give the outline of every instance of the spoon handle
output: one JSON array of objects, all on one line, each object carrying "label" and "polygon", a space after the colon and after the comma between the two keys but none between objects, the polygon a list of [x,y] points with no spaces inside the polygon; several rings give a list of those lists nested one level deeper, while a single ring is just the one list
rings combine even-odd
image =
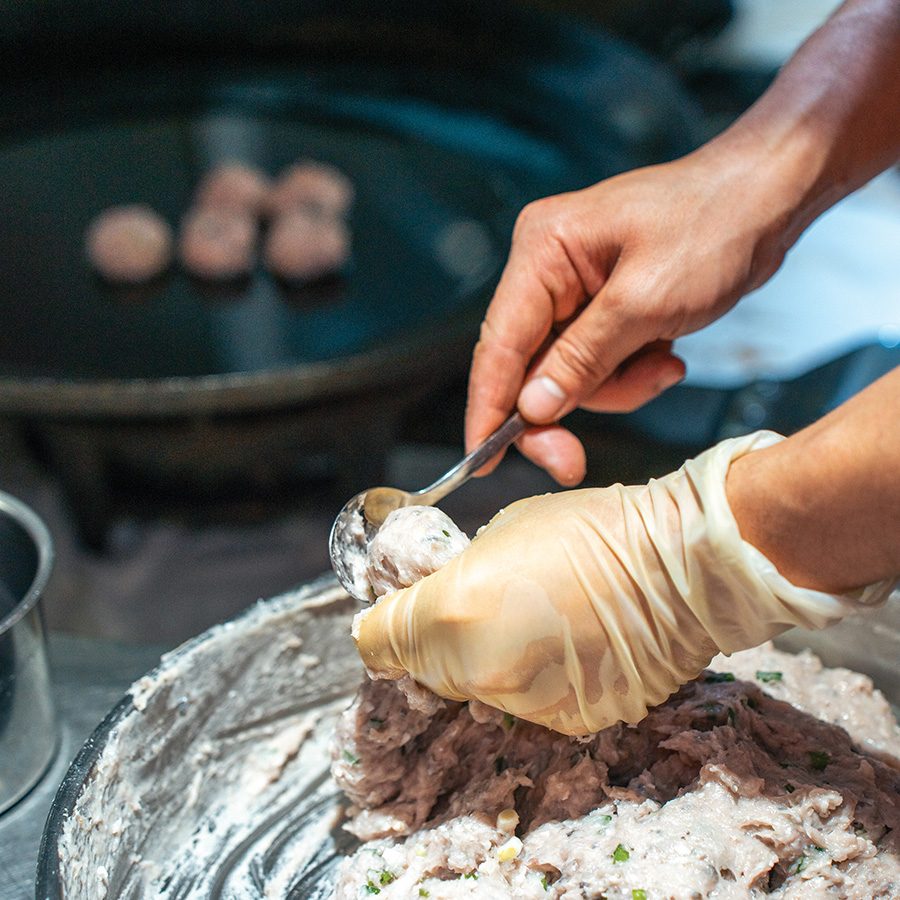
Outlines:
[{"label": "spoon handle", "polygon": [[471,475],[517,439],[525,431],[527,424],[516,411],[492,434],[451,469],[432,484],[413,495],[425,505],[433,505],[467,481]]}]

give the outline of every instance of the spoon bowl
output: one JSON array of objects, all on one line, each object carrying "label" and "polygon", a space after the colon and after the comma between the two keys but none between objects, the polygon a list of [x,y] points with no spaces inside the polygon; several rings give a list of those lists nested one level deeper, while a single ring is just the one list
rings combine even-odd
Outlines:
[{"label": "spoon bowl", "polygon": [[333,523],[329,538],[329,555],[332,567],[340,584],[352,597],[363,603],[369,603],[373,600],[366,576],[367,554],[368,545],[378,529],[367,521],[364,514],[365,501],[368,491],[362,491],[354,496],[344,505]]},{"label": "spoon bowl", "polygon": [[412,505],[432,505],[423,501],[424,492],[411,492],[391,487],[376,487],[368,490],[365,494],[363,511],[366,521],[376,528],[380,528],[389,514],[397,509]]},{"label": "spoon bowl", "polygon": [[416,492],[410,492],[390,487],[370,488],[357,494],[344,505],[333,523],[329,540],[329,552],[331,563],[339,582],[350,595],[361,602],[368,603],[374,600],[366,575],[368,545],[392,510],[411,505],[432,506],[468,480],[472,475],[520,436],[527,426],[519,414],[515,412],[487,439],[431,485]]}]

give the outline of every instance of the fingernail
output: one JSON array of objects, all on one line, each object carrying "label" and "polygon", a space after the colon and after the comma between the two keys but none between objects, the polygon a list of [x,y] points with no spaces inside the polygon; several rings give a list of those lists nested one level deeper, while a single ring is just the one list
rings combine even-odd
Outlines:
[{"label": "fingernail", "polygon": [[526,419],[539,422],[553,420],[562,409],[566,398],[563,390],[554,380],[547,376],[540,376],[529,381],[521,391],[518,402],[518,408]]}]

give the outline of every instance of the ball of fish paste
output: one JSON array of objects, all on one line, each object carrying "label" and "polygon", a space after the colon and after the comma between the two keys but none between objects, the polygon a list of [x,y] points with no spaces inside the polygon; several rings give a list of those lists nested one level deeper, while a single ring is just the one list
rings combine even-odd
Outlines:
[{"label": "ball of fish paste", "polygon": [[271,223],[265,242],[263,254],[265,264],[272,273],[287,281],[313,280],[337,271],[345,264],[350,254],[350,234],[345,224],[338,219],[317,217],[302,209],[298,209],[279,216]]},{"label": "ball of fish paste", "polygon": [[256,255],[257,221],[254,216],[244,211],[209,208],[197,208],[188,213],[182,223],[179,241],[179,257],[186,270],[202,278],[217,280],[233,279],[249,273],[254,267]]},{"label": "ball of fish paste", "polygon": [[85,239],[87,256],[93,268],[102,276],[112,282],[137,283],[148,281],[161,274],[171,264],[173,248],[173,236],[171,228],[161,216],[146,205],[124,205],[103,210],[89,225]]},{"label": "ball of fish paste", "polygon": [[274,217],[299,208],[309,208],[322,216],[339,218],[346,215],[353,201],[355,193],[353,185],[349,178],[333,166],[307,160],[290,167],[282,172],[269,196],[269,211]]},{"label": "ball of fish paste", "polygon": [[271,179],[259,169],[245,164],[233,162],[219,165],[209,171],[200,182],[195,194],[194,205],[198,207],[243,212],[255,216],[263,215],[268,207],[269,197],[272,186]]},{"label": "ball of fish paste", "polygon": [[398,509],[390,513],[369,545],[367,553],[367,575],[376,597],[411,585],[440,568],[465,550],[471,541],[444,512],[434,507],[411,506]]}]

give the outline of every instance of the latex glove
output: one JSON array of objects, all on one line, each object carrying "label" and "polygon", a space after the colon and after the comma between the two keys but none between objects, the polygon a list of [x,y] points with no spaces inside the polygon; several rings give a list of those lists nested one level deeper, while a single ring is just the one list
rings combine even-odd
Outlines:
[{"label": "latex glove", "polygon": [[794,625],[818,629],[887,598],[894,582],[882,582],[841,597],[792,586],[754,547],[743,541],[726,499],[724,479],[733,458],[780,440],[776,434],[761,432],[723,442],[665,477],[641,486],[578,490],[521,500],[500,512],[459,557],[410,588],[390,594],[360,616],[355,630],[361,657],[374,677],[398,678],[408,672],[417,681],[448,700],[476,699],[561,732],[578,735],[595,732],[621,719],[632,724],[702,670],[718,651],[729,653],[757,645]]}]

